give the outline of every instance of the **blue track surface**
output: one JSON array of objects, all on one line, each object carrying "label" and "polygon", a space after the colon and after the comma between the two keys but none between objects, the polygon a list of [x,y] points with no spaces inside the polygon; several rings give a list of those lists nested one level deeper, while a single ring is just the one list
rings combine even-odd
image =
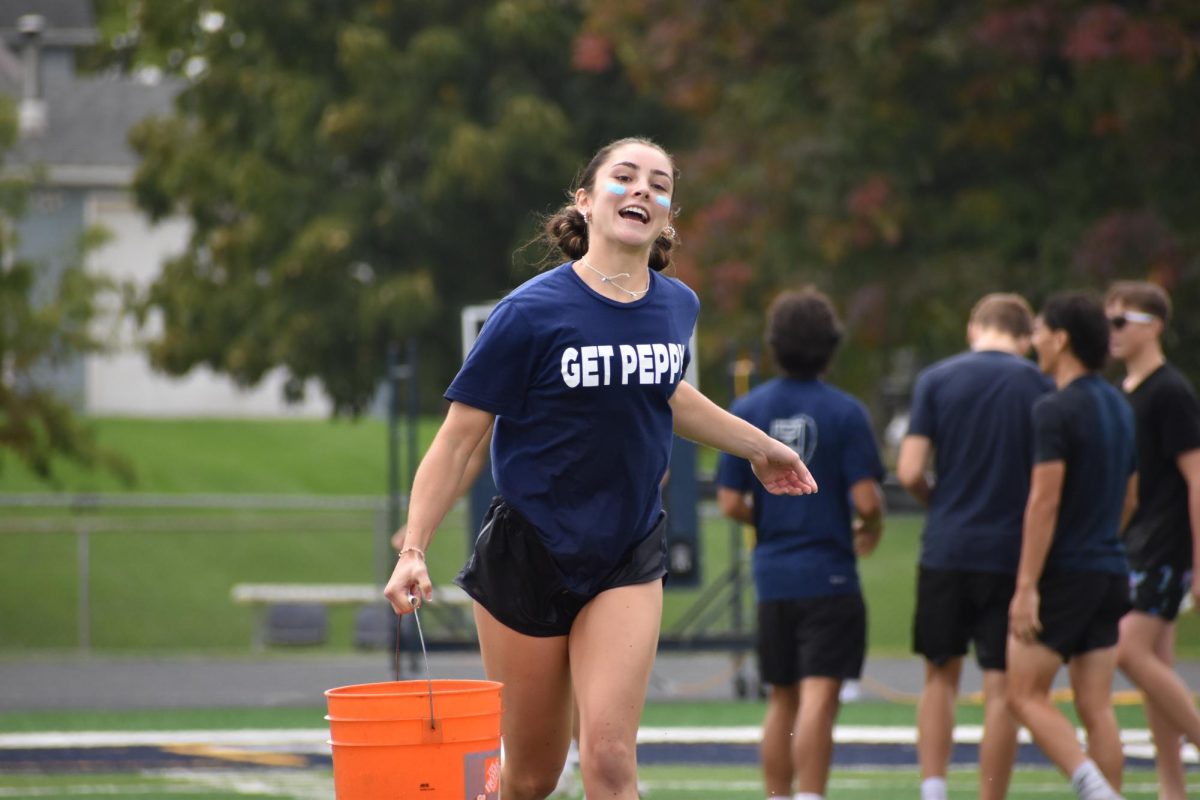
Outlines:
[{"label": "blue track surface", "polygon": [[[216,754],[210,756],[173,752],[171,748],[148,746],[96,747],[0,749],[0,774],[105,773],[171,769],[213,769],[263,768],[262,764],[222,758]],[[734,765],[756,765],[759,759],[757,746],[746,744],[664,744],[639,744],[638,751],[639,763],[650,765],[677,764]],[[845,743],[834,747],[834,765],[840,767],[909,767],[917,764],[915,745]],[[299,754],[297,765],[280,769],[311,768],[331,768],[332,761],[329,755]],[[1018,764],[1032,766],[1050,764],[1035,746],[1021,744],[1018,755]],[[970,765],[978,762],[978,748],[973,745],[956,745],[951,759],[955,764]],[[1127,765],[1153,766],[1151,760],[1127,756]]]}]

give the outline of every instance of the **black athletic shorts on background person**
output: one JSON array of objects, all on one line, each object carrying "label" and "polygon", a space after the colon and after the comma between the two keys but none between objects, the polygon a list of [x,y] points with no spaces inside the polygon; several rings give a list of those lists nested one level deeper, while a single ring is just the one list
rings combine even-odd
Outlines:
[{"label": "black athletic shorts on background person", "polygon": [[1059,573],[1043,576],[1039,584],[1039,619],[1043,628],[1038,637],[1040,642],[1058,653],[1066,663],[1074,656],[1117,645],[1119,633],[1119,621],[1130,609],[1128,576],[1108,573]]},{"label": "black athletic shorts on background person", "polygon": [[843,680],[860,678],[862,670],[866,646],[866,608],[861,594],[846,594],[809,598],[758,602],[757,651],[760,679],[763,683],[778,686],[792,685],[805,678],[825,677]]},{"label": "black athletic shorts on background person", "polygon": [[538,637],[564,636],[568,634],[576,617],[588,602],[604,590],[649,582],[666,577],[666,517],[665,512],[650,533],[603,579],[594,595],[581,595],[572,591],[535,527],[501,497],[495,497],[486,515],[471,557],[454,582],[504,625],[522,634]]},{"label": "black athletic shorts on background person", "polygon": [[939,668],[952,659],[965,656],[969,643],[974,642],[976,660],[982,670],[1005,670],[1008,614],[1015,586],[1015,576],[1002,574],[960,570],[943,570],[921,567],[918,576],[916,609],[913,628],[913,650]]},{"label": "black athletic shorts on background person", "polygon": [[1130,598],[1133,610],[1171,622],[1176,619],[1183,599],[1190,591],[1193,577],[1190,567],[1177,568],[1166,564],[1143,570],[1134,569],[1130,572],[1129,581]]}]

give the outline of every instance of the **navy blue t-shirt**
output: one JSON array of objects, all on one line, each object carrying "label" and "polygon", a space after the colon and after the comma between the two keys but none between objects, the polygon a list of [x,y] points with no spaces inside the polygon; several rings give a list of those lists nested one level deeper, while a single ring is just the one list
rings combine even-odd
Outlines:
[{"label": "navy blue t-shirt", "polygon": [[1030,360],[1000,351],[963,352],[923,369],[915,383],[908,434],[928,437],[933,444],[936,476],[924,529],[920,564],[925,568],[1015,574],[1019,558],[1023,520],[1033,459],[1031,414],[1034,401],[1054,387]]},{"label": "navy blue t-shirt", "polygon": [[595,292],[576,275],[570,261],[521,285],[495,307],[445,397],[497,415],[491,449],[493,476],[501,496],[537,528],[572,590],[587,594],[651,531],[663,510],[659,484],[668,466],[673,436],[673,420],[669,402],[691,359],[687,346],[700,308],[696,294],[677,280],[651,272],[649,293],[630,303],[617,302]]},{"label": "navy blue t-shirt", "polygon": [[1034,406],[1035,461],[1039,464],[1063,460],[1066,468],[1052,545],[1042,574],[1058,572],[1094,572],[1126,574],[1129,569],[1118,532],[1129,478],[1134,473],[1136,460],[1134,419],[1131,407],[1122,394],[1094,373],[1076,379],[1061,390],[1039,399]]},{"label": "navy blue t-shirt", "polygon": [[821,492],[806,496],[779,496],[768,493],[754,475],[747,460],[722,453],[717,474],[718,485],[741,492],[752,492],[757,543],[753,553],[753,568],[758,600],[765,601],[849,594],[860,592],[851,529],[853,511],[849,493],[850,487],[862,479],[882,480],[884,470],[865,408],[857,399],[819,380],[804,381],[781,378],[760,385],[734,403],[730,411],[793,448],[812,472]]}]

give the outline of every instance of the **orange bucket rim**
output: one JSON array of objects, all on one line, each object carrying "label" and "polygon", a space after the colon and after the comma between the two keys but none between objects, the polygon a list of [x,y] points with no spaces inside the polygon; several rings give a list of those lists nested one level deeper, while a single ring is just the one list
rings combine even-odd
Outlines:
[{"label": "orange bucket rim", "polygon": [[[420,742],[389,743],[385,742],[357,743],[350,743],[338,742],[328,738],[324,743],[331,747],[354,748],[386,748],[409,747],[418,747],[427,748],[432,746],[428,744]],[[501,736],[498,734],[494,736],[486,736],[475,739],[452,743],[450,746],[457,746],[472,744],[478,742],[495,742],[495,748],[498,752],[500,746]],[[431,745],[435,747],[441,747],[446,745]]]},{"label": "orange bucket rim", "polygon": [[[352,697],[376,698],[391,697],[408,697],[416,695],[426,695],[430,693],[429,682],[423,679],[415,679],[408,681],[392,681],[361,684],[354,684],[331,688],[324,692],[324,696],[341,698]],[[458,679],[433,679],[433,694],[437,696],[464,695],[480,693],[491,693],[502,689],[503,684],[498,681]],[[383,686],[389,684],[397,684],[397,691],[379,691],[368,694],[359,693],[363,688]],[[399,685],[410,686],[412,690],[398,690]],[[455,684],[454,688],[446,688],[446,684]]]},{"label": "orange bucket rim", "polygon": [[[349,723],[370,723],[374,724],[396,722],[408,723],[413,722],[428,722],[428,716],[396,718],[360,718],[334,717],[327,714],[323,719],[330,722]],[[465,714],[455,714],[438,718],[440,720],[468,720],[486,717],[499,717],[502,713],[501,708],[494,711]]]}]

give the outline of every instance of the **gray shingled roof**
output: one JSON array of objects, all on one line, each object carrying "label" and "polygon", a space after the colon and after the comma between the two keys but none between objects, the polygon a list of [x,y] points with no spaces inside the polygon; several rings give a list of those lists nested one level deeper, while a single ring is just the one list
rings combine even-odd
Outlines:
[{"label": "gray shingled roof", "polygon": [[38,14],[47,20],[44,40],[47,45],[82,45],[94,43],[98,38],[90,0],[0,0],[0,37],[11,46],[15,46],[21,38],[16,26],[17,19],[28,14]]},{"label": "gray shingled roof", "polygon": [[127,132],[137,122],[148,117],[166,115],[172,112],[174,97],[183,85],[178,81],[167,81],[154,85],[147,85],[124,76],[102,76],[78,76],[68,81],[48,81],[45,90],[48,123],[45,133],[23,139],[9,154],[7,160],[12,163],[57,165],[119,167],[136,166],[138,159],[127,144]]},{"label": "gray shingled roof", "polygon": [[[121,75],[79,75],[57,67],[43,70],[43,90],[47,108],[47,128],[43,133],[22,139],[4,158],[10,164],[40,164],[48,167],[135,167],[138,160],[127,144],[128,129],[145,117],[169,114],[182,82],[174,79],[151,85]],[[0,0],[0,92],[17,99],[21,90],[19,53],[21,38],[15,27],[20,16],[34,12],[47,19],[41,43],[48,52],[75,48],[95,41],[96,35],[90,0]]]}]

